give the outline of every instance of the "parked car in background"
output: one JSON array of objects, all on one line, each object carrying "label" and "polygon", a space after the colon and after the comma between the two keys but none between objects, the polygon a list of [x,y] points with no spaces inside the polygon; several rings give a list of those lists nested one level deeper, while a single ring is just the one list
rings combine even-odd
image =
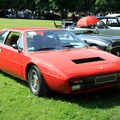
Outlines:
[{"label": "parked car in background", "polygon": [[120,18],[116,17],[108,16],[99,16],[101,17],[96,17],[101,21],[102,21],[108,26],[109,26],[110,29],[120,29]]},{"label": "parked car in background", "polygon": [[109,14],[105,16],[107,17],[118,17],[119,18],[120,17],[120,13],[112,13],[114,14]]},{"label": "parked car in background", "polygon": [[76,28],[76,23],[73,23],[75,22],[68,20],[70,21],[66,20],[63,20],[60,25],[60,21],[58,25],[57,22],[54,21],[54,26],[57,28],[63,28],[72,32],[75,34],[82,33],[80,32],[87,30],[85,31],[92,30],[94,32],[96,32],[96,28],[98,32],[103,35],[107,35],[120,36],[120,29],[112,29],[108,26],[102,21],[100,21],[95,25],[91,27],[79,27],[81,28],[77,27]]},{"label": "parked car in background", "polygon": [[0,70],[1,70],[12,75],[28,82],[30,90],[34,95],[39,96],[44,96],[48,94],[49,90],[51,90],[62,93],[72,93],[85,92],[98,89],[102,89],[106,88],[111,87],[116,84],[120,83],[120,58],[116,56],[98,49],[91,48],[86,44],[82,41],[78,39],[75,35],[70,32],[66,30],[46,28],[15,28],[11,29],[5,29],[0,32]]},{"label": "parked car in background", "polygon": [[83,31],[82,33],[78,34],[76,34],[77,37],[82,40],[88,44],[89,44],[89,46],[98,48],[105,51],[109,52],[120,57],[120,36],[116,36],[106,35],[107,36],[99,34],[96,32],[94,32],[89,30],[87,31]]},{"label": "parked car in background", "polygon": [[97,24],[91,27],[81,27],[79,28],[75,26],[73,27],[64,28],[66,29],[74,33],[74,34],[78,34],[82,32],[83,31],[90,31],[88,30],[95,32],[96,32],[96,29],[98,33],[102,35],[109,35],[116,36],[120,36],[120,29],[112,29],[108,26],[102,21],[99,21]]},{"label": "parked car in background", "polygon": [[75,27],[76,23],[70,19],[71,20],[65,20],[63,19],[60,24],[56,24],[58,23],[54,20],[54,26],[57,28],[65,28],[63,29],[68,28],[71,27],[69,28],[74,27]]}]

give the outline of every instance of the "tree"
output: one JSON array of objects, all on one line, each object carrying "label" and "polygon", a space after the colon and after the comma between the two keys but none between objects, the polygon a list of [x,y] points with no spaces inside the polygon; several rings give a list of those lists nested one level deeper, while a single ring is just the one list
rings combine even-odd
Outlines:
[{"label": "tree", "polygon": [[118,0],[108,0],[108,11],[113,12],[111,11],[115,12],[119,12],[120,10],[120,1]]},{"label": "tree", "polygon": [[107,0],[96,0],[95,5],[97,9],[98,12],[102,12],[100,11],[104,12],[107,11],[108,8],[107,7],[108,3]]},{"label": "tree", "polygon": [[92,11],[97,12],[95,13],[102,11],[100,12],[105,12],[107,11],[112,12],[110,11],[118,12],[120,9],[120,1],[118,0],[0,0],[0,11],[2,10],[13,9],[15,11],[23,10],[28,9],[32,11],[34,13],[35,11],[41,13],[43,11],[55,11],[59,12],[62,18],[66,18],[68,13],[69,12],[70,12],[74,13],[78,11],[80,12],[84,12],[86,13],[92,10]]}]

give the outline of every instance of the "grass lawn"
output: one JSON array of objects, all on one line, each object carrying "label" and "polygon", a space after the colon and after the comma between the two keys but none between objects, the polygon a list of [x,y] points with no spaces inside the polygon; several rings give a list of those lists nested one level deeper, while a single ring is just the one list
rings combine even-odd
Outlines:
[{"label": "grass lawn", "polygon": [[[0,22],[0,29],[4,28],[19,27],[54,27],[54,21],[49,21],[51,20],[47,21],[49,20],[33,20],[19,19],[2,19],[1,17]],[[58,20],[57,22],[59,23]]]},{"label": "grass lawn", "polygon": [[[0,72],[0,120],[120,120],[120,87],[115,87],[111,89],[107,90],[103,90],[101,91],[92,93],[75,95],[66,95],[53,93],[49,96],[46,98],[40,98],[33,96],[29,89],[24,81],[22,81],[2,72]],[[53,21],[29,20],[4,19],[0,19],[0,29],[4,28],[28,26],[38,26],[53,27]]]}]

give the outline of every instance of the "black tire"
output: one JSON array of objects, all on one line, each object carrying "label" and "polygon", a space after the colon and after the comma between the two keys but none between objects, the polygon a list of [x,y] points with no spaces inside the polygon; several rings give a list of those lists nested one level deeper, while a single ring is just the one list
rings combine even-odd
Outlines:
[{"label": "black tire", "polygon": [[38,68],[38,67],[34,65],[30,67],[28,74],[28,81],[29,87],[31,91],[35,96],[39,96],[44,97],[48,94],[49,90],[47,85],[44,79],[42,74]]}]

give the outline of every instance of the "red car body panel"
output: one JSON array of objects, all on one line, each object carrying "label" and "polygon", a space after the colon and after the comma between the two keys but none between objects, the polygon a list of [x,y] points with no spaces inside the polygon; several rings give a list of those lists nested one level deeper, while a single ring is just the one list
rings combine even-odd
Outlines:
[{"label": "red car body panel", "polygon": [[[65,93],[69,93],[73,90],[71,90],[71,86],[69,84],[69,80],[87,77],[107,74],[120,72],[120,68],[119,66],[120,62],[120,58],[117,57],[109,53],[99,50],[92,48],[88,48],[72,49],[56,50],[37,52],[27,52],[26,49],[26,38],[25,33],[26,31],[35,30],[47,30],[47,28],[12,28],[14,29],[9,29],[7,30],[15,31],[19,31],[21,32],[23,36],[22,37],[24,45],[24,50],[21,52],[9,46],[3,45],[5,44],[0,44],[0,48],[2,51],[0,54],[0,69],[21,79],[26,80],[27,80],[27,68],[30,64],[34,64],[35,65],[39,68],[43,75],[49,88],[55,91],[57,91]],[[75,64],[74,60],[86,58],[93,58],[95,57],[100,57],[103,59],[102,60],[94,62],[79,63]],[[105,85],[105,87],[112,86],[110,85]],[[100,88],[104,88],[104,86],[100,86]],[[94,91],[94,89],[98,89],[99,87],[97,88],[92,88]]]},{"label": "red car body panel", "polygon": [[[77,64],[73,63],[72,60],[75,59],[82,58],[91,57],[95,57],[98,54],[102,56],[102,54],[103,52],[98,50],[92,49],[87,50],[83,49],[79,50],[68,50],[52,52],[36,53],[31,54],[35,57],[32,58],[38,59],[40,58],[43,60],[41,61],[40,61],[45,67],[39,65],[41,70],[42,70],[44,76],[47,81],[47,84],[54,90],[62,90],[64,91],[68,89],[69,92],[70,87],[69,89],[68,80],[70,79],[83,77],[87,77],[97,75],[111,73],[114,71],[115,72],[119,72],[120,68],[117,64],[119,63],[119,58],[115,57],[113,59],[113,55],[111,55],[107,58],[107,56],[105,56],[109,53],[105,53],[104,59],[108,59],[108,61],[103,61],[91,63]],[[113,60],[113,62],[112,64],[110,59],[109,61],[109,57],[111,59]],[[91,52],[94,52],[96,55],[92,55]],[[57,60],[53,57],[56,56]],[[64,66],[63,64],[64,62]],[[111,56],[111,58],[110,57]]]}]

